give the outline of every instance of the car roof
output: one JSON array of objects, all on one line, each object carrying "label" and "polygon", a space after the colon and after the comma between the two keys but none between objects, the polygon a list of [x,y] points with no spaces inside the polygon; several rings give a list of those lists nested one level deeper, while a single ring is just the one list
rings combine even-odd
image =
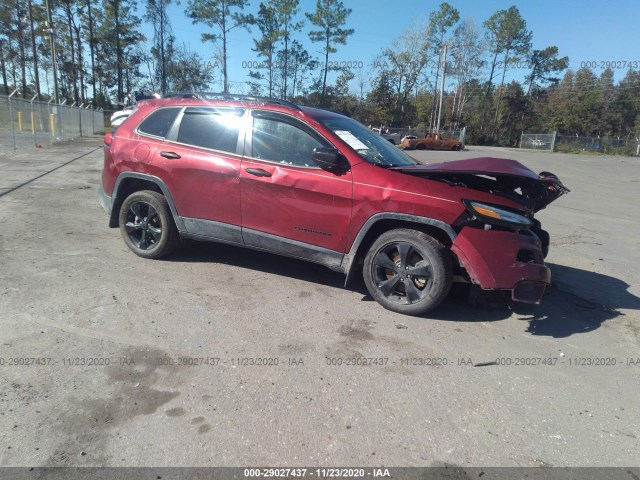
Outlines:
[{"label": "car roof", "polygon": [[243,108],[267,108],[270,110],[285,113],[294,113],[306,115],[315,118],[338,117],[344,117],[344,115],[327,110],[315,107],[299,106],[291,102],[265,97],[235,96],[230,95],[231,98],[208,98],[198,97],[193,94],[177,94],[159,98],[155,98],[142,100],[137,103],[137,108],[148,108],[152,109],[169,106],[221,106]]},{"label": "car roof", "polygon": [[225,93],[203,92],[178,92],[164,95],[156,100],[164,104],[173,104],[177,99],[177,103],[182,103],[187,100],[191,100],[203,104],[214,104],[210,102],[220,101],[226,104],[235,102],[246,103],[260,103],[287,106],[296,110],[300,109],[297,105],[292,102],[276,98],[251,95]]}]

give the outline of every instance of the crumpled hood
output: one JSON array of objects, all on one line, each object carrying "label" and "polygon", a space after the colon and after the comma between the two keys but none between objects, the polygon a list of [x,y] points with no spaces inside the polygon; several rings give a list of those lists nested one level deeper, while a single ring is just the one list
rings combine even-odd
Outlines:
[{"label": "crumpled hood", "polygon": [[537,212],[570,190],[566,188],[554,174],[547,172],[537,174],[517,161],[490,157],[482,157],[471,159],[429,164],[394,167],[389,169],[408,174],[445,182],[453,186],[460,186],[498,195],[518,202],[531,211]]}]

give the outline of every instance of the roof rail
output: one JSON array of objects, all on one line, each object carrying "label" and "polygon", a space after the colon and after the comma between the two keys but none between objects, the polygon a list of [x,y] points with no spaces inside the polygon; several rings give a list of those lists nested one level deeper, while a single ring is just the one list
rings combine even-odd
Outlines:
[{"label": "roof rail", "polygon": [[216,99],[241,101],[266,103],[285,106],[298,110],[301,110],[299,106],[292,102],[285,100],[268,97],[218,92],[202,92],[187,91],[183,92],[173,92],[162,96],[162,98],[184,98],[207,99]]}]

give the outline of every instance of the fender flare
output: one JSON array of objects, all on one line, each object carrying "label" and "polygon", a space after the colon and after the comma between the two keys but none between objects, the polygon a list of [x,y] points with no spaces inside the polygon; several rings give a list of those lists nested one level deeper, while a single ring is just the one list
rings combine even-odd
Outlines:
[{"label": "fender flare", "polygon": [[186,230],[184,223],[178,213],[169,189],[165,182],[158,177],[153,175],[135,172],[124,172],[119,175],[116,181],[113,189],[112,206],[117,208],[112,208],[110,222],[110,226],[115,226],[119,212],[119,207],[125,199],[120,197],[120,187],[124,180],[132,178],[148,181],[158,186],[162,192],[166,199],[173,216],[174,221],[179,232],[183,234]]},{"label": "fender flare", "polygon": [[355,271],[355,261],[359,249],[366,235],[373,226],[378,222],[384,220],[396,220],[432,226],[441,230],[450,238],[453,243],[457,235],[454,229],[448,223],[433,218],[394,212],[382,212],[373,215],[363,224],[355,238],[348,253],[344,257],[342,263],[342,271],[346,274],[345,285],[349,283]]}]

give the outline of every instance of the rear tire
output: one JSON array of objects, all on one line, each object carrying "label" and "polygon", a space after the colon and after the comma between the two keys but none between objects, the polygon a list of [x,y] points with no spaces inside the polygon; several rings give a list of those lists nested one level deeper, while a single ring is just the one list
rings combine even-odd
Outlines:
[{"label": "rear tire", "polygon": [[120,230],[125,244],[137,255],[144,258],[157,259],[169,255],[179,246],[180,237],[167,202],[163,195],[154,191],[145,190],[132,193],[126,198],[121,207],[119,214]]},{"label": "rear tire", "polygon": [[373,298],[385,308],[398,313],[410,315],[421,315],[437,307],[447,295],[452,285],[452,264],[447,248],[435,239],[421,231],[406,229],[396,229],[383,233],[373,244],[365,257],[363,275],[366,287]]},{"label": "rear tire", "polygon": [[425,150],[425,145],[420,143],[421,144],[417,144],[416,147],[417,150]]}]

